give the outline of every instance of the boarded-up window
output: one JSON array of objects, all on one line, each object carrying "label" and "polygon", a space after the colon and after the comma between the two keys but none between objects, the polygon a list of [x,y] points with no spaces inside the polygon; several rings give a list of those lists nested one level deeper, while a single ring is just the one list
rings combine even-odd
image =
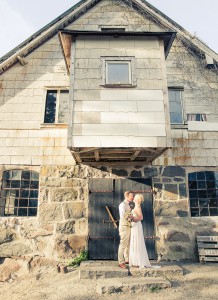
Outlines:
[{"label": "boarded-up window", "polygon": [[183,124],[184,122],[183,116],[182,101],[182,90],[176,89],[169,89],[169,102],[170,120],[171,124]]},{"label": "boarded-up window", "polygon": [[57,123],[67,123],[68,121],[68,117],[69,97],[69,91],[67,90],[47,90],[45,107],[44,122],[45,123],[50,123],[48,124]]},{"label": "boarded-up window", "polygon": [[39,176],[38,172],[27,170],[8,170],[3,172],[2,185],[2,189],[0,197],[0,211],[2,216],[36,216],[37,214],[38,199],[39,181]]}]

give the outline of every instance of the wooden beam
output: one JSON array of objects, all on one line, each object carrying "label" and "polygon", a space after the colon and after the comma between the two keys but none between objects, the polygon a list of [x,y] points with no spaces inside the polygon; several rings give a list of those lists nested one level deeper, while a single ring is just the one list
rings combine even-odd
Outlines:
[{"label": "wooden beam", "polygon": [[59,34],[58,34],[62,50],[62,51],[64,58],[67,71],[68,75],[70,75],[70,71],[71,57],[71,49],[72,39],[71,35],[70,35],[63,33],[59,32]]},{"label": "wooden beam", "polygon": [[98,148],[83,148],[83,150],[78,151],[80,154],[84,153],[93,152],[91,151],[95,152],[93,151],[100,149]]},{"label": "wooden beam", "polygon": [[78,163],[82,163],[82,160],[79,153],[75,152],[72,152],[74,158]]},{"label": "wooden beam", "polygon": [[130,161],[134,161],[137,157],[139,155],[140,151],[135,151],[131,157],[130,156]]},{"label": "wooden beam", "polygon": [[99,151],[95,150],[94,153],[96,162],[97,161],[101,160],[100,159]]},{"label": "wooden beam", "polygon": [[27,62],[24,57],[18,55],[17,58],[21,65],[23,66],[27,64]]}]

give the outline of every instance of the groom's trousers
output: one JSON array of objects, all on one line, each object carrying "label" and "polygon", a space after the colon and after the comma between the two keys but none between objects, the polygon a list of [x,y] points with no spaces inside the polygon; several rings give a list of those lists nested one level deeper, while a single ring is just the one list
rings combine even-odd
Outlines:
[{"label": "groom's trousers", "polygon": [[129,261],[129,254],[130,238],[131,228],[128,226],[121,225],[119,228],[120,242],[118,252],[118,260],[119,264],[121,264],[125,262],[125,261]]}]

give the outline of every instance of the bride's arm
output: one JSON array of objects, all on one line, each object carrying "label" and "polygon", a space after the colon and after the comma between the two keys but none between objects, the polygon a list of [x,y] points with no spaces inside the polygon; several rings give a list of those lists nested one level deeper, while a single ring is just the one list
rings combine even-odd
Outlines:
[{"label": "bride's arm", "polygon": [[134,218],[135,223],[136,221],[140,221],[143,220],[143,216],[142,212],[141,207],[137,207],[136,206],[135,211],[137,215],[138,216]]}]

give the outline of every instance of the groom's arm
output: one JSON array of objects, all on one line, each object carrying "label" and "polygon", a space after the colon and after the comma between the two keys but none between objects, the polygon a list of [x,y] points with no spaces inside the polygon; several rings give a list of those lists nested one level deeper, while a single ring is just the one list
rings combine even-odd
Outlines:
[{"label": "groom's arm", "polygon": [[122,219],[124,217],[125,213],[125,207],[124,203],[121,203],[119,206],[119,211],[120,219]]}]

